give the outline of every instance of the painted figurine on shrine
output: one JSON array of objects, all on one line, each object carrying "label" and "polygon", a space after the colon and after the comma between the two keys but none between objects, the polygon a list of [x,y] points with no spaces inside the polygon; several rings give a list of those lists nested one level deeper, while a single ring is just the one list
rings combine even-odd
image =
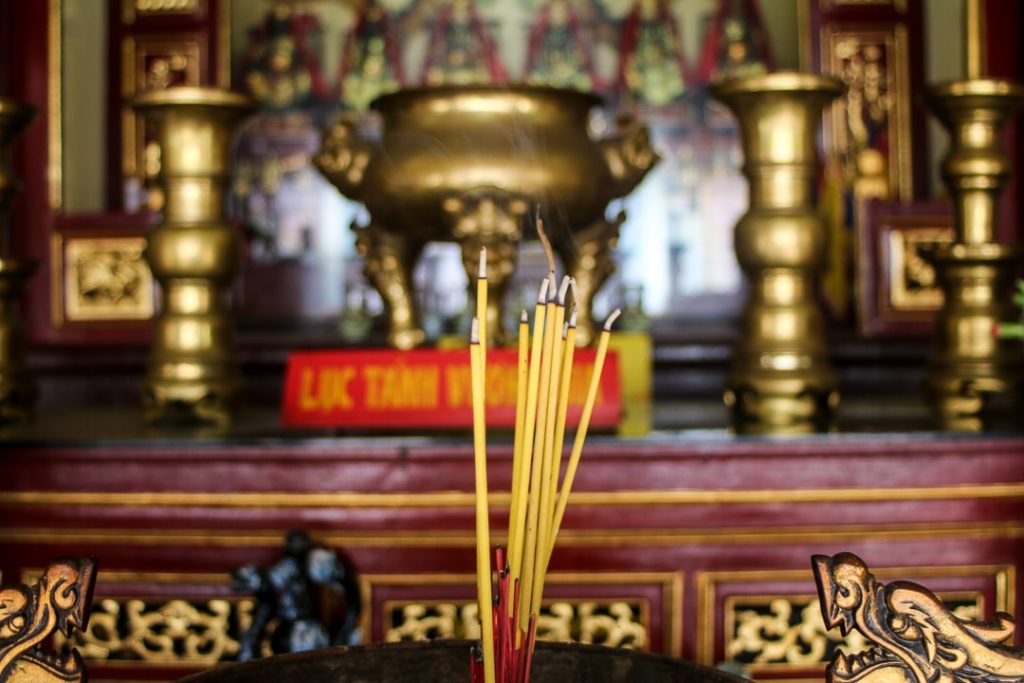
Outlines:
[{"label": "painted figurine on shrine", "polygon": [[620,88],[626,98],[636,103],[654,106],[664,106],[679,101],[688,90],[688,75],[677,25],[666,0],[636,0],[624,24],[619,72]]},{"label": "painted figurine on shrine", "polygon": [[346,42],[346,47],[339,74],[339,98],[344,107],[357,111],[365,111],[371,102],[379,96],[399,89],[404,83],[404,78],[399,47],[393,31],[389,13],[375,0],[371,0],[361,10],[355,25]]},{"label": "painted figurine on shrine", "polygon": [[703,81],[711,82],[728,78],[743,78],[763,74],[773,69],[773,61],[762,16],[756,0],[720,0],[719,7],[705,42],[701,57],[700,72]]},{"label": "painted figurine on shrine", "polygon": [[427,85],[439,85],[446,84],[457,85],[499,83],[506,81],[505,72],[491,38],[476,9],[474,0],[451,0],[443,8],[435,23],[422,73],[422,82]]},{"label": "painted figurine on shrine", "polygon": [[267,110],[280,111],[304,108],[325,100],[328,92],[320,67],[317,47],[320,41],[320,25],[313,15],[295,13],[291,2],[277,0],[261,25],[251,30],[242,73],[245,90]]},{"label": "painted figurine on shrine", "polygon": [[593,66],[590,45],[583,34],[579,17],[569,0],[549,0],[542,10],[531,31],[524,79],[531,84],[573,88],[586,91],[600,88]]}]

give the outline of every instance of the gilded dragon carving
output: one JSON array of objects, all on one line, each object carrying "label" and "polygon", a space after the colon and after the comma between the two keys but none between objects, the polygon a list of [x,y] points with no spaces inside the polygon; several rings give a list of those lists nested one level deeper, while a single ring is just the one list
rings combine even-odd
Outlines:
[{"label": "gilded dragon carving", "polygon": [[56,631],[68,636],[73,629],[84,629],[88,621],[92,591],[95,580],[95,560],[62,559],[51,564],[34,586],[18,584],[0,586],[0,683],[84,683],[86,676],[81,656],[74,649],[61,654],[48,652],[42,648]]},{"label": "gilded dragon carving", "polygon": [[1006,683],[1024,680],[1024,651],[1004,645],[1013,636],[1014,622],[1010,615],[999,612],[991,622],[959,619],[929,590],[915,583],[895,581],[885,585],[878,583],[860,558],[847,552],[832,556],[815,555],[812,562],[826,628],[839,627],[842,635],[857,630],[875,645],[854,657],[839,651],[826,671],[829,683]]}]

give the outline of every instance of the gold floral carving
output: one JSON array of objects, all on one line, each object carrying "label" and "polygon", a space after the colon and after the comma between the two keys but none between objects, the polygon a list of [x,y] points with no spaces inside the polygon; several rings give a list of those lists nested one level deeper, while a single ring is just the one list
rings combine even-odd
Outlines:
[{"label": "gold floral carving", "polygon": [[[775,665],[802,669],[829,662],[839,647],[852,655],[864,651],[871,645],[861,632],[853,631],[843,637],[837,629],[827,630],[822,620],[819,600],[808,596],[754,597],[730,598],[726,603],[726,620],[729,637],[726,647],[726,658],[754,666]],[[982,595],[974,593],[948,593],[947,602],[959,618],[974,619],[981,613]]]},{"label": "gold floral carving", "polygon": [[[208,665],[233,659],[238,650],[237,633],[249,624],[253,608],[253,600],[230,601],[222,599],[213,599],[200,603],[177,599],[153,603],[138,599],[121,600],[103,599],[94,604],[91,620],[86,631],[73,634],[70,640],[87,660],[100,661],[124,660],[163,664]],[[68,639],[58,638],[58,647]]]},{"label": "gold floral carving", "polygon": [[893,310],[936,310],[942,305],[943,293],[937,282],[935,269],[924,256],[926,250],[936,246],[952,242],[954,237],[953,228],[910,228],[902,230],[892,230],[888,232],[889,267],[887,275],[889,279],[890,305]]},{"label": "gold floral carving", "polygon": [[199,4],[199,0],[135,0],[135,10],[141,14],[146,13],[174,13],[195,11]]},{"label": "gold floral carving", "polygon": [[[612,601],[586,601],[576,602],[560,601],[545,605],[537,621],[537,638],[548,641],[592,643],[612,647],[646,650],[649,645],[646,604],[642,602]],[[386,618],[394,625],[385,633],[385,641],[390,642],[447,638],[478,638],[480,630],[476,603],[385,603]]]},{"label": "gold floral carving", "polygon": [[67,321],[120,320],[143,320],[151,318],[154,312],[153,276],[143,257],[146,241],[141,237],[68,238],[65,244],[63,284]]}]

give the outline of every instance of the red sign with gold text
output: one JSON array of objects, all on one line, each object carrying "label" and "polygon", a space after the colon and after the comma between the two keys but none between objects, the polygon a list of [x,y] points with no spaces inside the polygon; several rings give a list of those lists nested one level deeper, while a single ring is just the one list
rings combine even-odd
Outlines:
[{"label": "red sign with gold text", "polygon": [[[472,428],[472,413],[469,350],[388,350],[295,352],[290,355],[285,383],[282,414],[285,427],[303,427]],[[486,386],[487,424],[493,427],[514,427],[517,389],[517,350],[495,349],[487,352]],[[613,351],[608,351],[591,422],[592,427],[608,427],[617,425],[621,407],[620,382],[617,358]],[[593,368],[596,350],[580,349],[575,352],[567,426],[573,429],[579,420]]]}]

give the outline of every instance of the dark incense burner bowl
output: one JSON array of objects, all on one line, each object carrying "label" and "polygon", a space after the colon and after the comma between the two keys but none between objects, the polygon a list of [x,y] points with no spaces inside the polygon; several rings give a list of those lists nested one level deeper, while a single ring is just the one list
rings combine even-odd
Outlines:
[{"label": "dark incense burner bowl", "polygon": [[[466,641],[435,641],[431,642],[376,645],[352,648],[335,648],[292,655],[285,655],[219,668],[183,679],[182,683],[470,683],[470,643]],[[648,682],[741,683],[745,679],[711,668],[672,658],[633,651],[578,644],[538,643],[534,656],[531,679],[535,683],[644,683]]]}]

